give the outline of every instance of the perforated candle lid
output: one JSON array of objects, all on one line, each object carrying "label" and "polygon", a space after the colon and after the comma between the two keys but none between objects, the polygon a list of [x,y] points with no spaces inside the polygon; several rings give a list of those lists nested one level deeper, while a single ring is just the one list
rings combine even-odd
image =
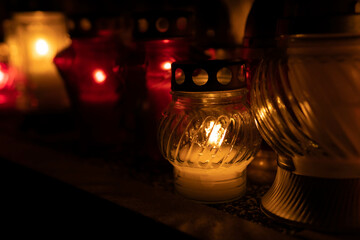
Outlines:
[{"label": "perforated candle lid", "polygon": [[202,92],[213,91],[223,91],[239,89],[246,87],[246,66],[244,61],[238,60],[205,60],[207,61],[193,62],[176,62],[172,63],[172,70],[171,87],[172,91]]},{"label": "perforated candle lid", "polygon": [[138,12],[134,14],[134,19],[135,25],[133,33],[135,39],[140,40],[150,40],[170,38],[191,37],[193,33],[193,13],[190,11],[182,10],[178,10],[164,11],[159,10],[155,11],[150,11]]},{"label": "perforated candle lid", "polygon": [[67,25],[70,36],[78,38],[81,37],[95,37],[101,35],[112,35],[117,33],[121,31],[124,26],[124,17],[120,15],[113,14],[113,15],[109,14],[105,15],[99,14],[73,14],[67,16]]}]

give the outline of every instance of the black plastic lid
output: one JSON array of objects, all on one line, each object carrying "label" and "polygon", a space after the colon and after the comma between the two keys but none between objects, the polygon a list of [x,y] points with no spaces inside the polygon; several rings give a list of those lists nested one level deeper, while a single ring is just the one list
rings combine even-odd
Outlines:
[{"label": "black plastic lid", "polygon": [[171,87],[172,91],[199,92],[220,91],[235,90],[247,87],[246,82],[245,61],[239,60],[204,60],[206,61],[192,62],[187,61],[181,62],[176,62],[172,63],[172,70]]},{"label": "black plastic lid", "polygon": [[121,29],[123,20],[121,16],[115,15],[109,15],[87,14],[74,14],[70,15],[67,15],[67,25],[70,37],[93,37],[101,35],[102,33],[107,34],[114,34]]},{"label": "black plastic lid", "polygon": [[191,11],[183,10],[151,10],[153,11],[138,12],[134,14],[134,26],[133,33],[134,39],[139,40],[151,40],[172,38],[187,37],[192,37],[193,33],[193,14]]}]

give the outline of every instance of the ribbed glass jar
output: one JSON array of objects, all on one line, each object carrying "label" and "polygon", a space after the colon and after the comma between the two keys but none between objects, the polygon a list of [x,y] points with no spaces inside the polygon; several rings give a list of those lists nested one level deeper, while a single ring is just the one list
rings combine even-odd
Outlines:
[{"label": "ribbed glass jar", "polygon": [[279,155],[279,168],[277,177],[272,187],[262,200],[263,208],[272,215],[320,230],[329,231],[339,231],[360,229],[360,110],[360,38],[341,35],[294,35],[283,39],[283,46],[279,52],[261,63],[254,77],[251,95],[252,111],[258,128],[262,136],[266,141]]},{"label": "ribbed glass jar", "polygon": [[[287,39],[286,46],[283,53],[274,58],[263,61],[254,77],[254,83],[251,100],[255,119],[263,138],[284,158],[292,159],[292,163],[284,161],[284,165],[288,164],[295,165],[295,169],[307,175],[323,177],[360,177],[360,88],[360,38],[341,37],[304,37],[298,36]],[[310,165],[304,167],[305,162]]]},{"label": "ribbed glass jar", "polygon": [[174,167],[175,185],[176,191],[186,197],[201,202],[211,203],[231,201],[244,195],[246,188],[246,167],[251,161],[253,156],[258,149],[261,140],[250,113],[246,97],[247,89],[238,89],[238,90],[206,92],[186,92],[176,91],[172,92],[172,102],[163,115],[158,132],[158,140],[162,154]]}]

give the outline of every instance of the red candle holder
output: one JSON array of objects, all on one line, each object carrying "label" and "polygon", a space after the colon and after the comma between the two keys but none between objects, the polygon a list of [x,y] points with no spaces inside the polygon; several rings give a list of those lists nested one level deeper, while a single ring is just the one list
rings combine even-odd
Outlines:
[{"label": "red candle holder", "polygon": [[81,136],[86,147],[90,149],[96,149],[100,146],[106,146],[115,145],[121,137],[121,129],[119,125],[120,109],[118,109],[118,105],[122,92],[124,86],[120,72],[120,67],[117,63],[119,56],[118,46],[111,36],[98,36],[94,37],[73,38],[71,46],[58,53],[54,59],[54,62],[63,78],[65,85],[70,97],[73,108],[80,122]]},{"label": "red candle holder", "polygon": [[191,59],[191,47],[193,40],[193,15],[190,11],[174,10],[172,11],[148,11],[134,14],[134,18],[135,26],[133,32],[134,39],[137,45],[144,49],[144,62],[146,97],[143,102],[142,115],[144,116],[142,126],[144,126],[144,131],[140,132],[141,136],[146,138],[144,147],[145,154],[153,159],[162,159],[156,143],[156,130],[162,115],[162,113],[171,102],[171,64],[176,61],[182,61]]},{"label": "red candle holder", "polygon": [[95,104],[111,104],[118,101],[120,95],[118,90],[121,84],[119,80],[118,73],[119,67],[115,65],[118,55],[115,43],[109,39],[101,37],[93,37],[95,38],[73,39],[70,47],[58,53],[54,59],[54,62],[62,75],[66,84],[67,88],[71,95],[72,102],[74,105]]},{"label": "red candle holder", "polygon": [[16,105],[16,101],[18,94],[13,77],[10,73],[10,70],[8,64],[4,62],[0,62],[0,109],[5,110],[15,109]]},{"label": "red candle holder", "polygon": [[189,43],[184,39],[163,39],[161,40],[154,40],[145,42],[146,80],[146,85],[148,93],[148,100],[154,111],[154,115],[157,122],[160,118],[163,111],[171,101],[171,64],[176,61],[181,61],[189,58]]}]

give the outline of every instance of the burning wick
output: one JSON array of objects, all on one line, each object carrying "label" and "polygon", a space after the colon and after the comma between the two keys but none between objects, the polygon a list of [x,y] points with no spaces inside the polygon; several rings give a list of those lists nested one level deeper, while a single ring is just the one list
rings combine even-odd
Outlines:
[{"label": "burning wick", "polygon": [[167,61],[168,62],[164,62],[162,65],[162,69],[166,70],[170,70],[171,68],[171,62]]},{"label": "burning wick", "polygon": [[38,54],[42,56],[46,55],[49,51],[49,47],[47,43],[44,39],[38,39],[35,44],[35,49]]},{"label": "burning wick", "polygon": [[107,74],[103,73],[105,72],[99,69],[98,69],[94,71],[93,74],[94,81],[99,84],[101,84],[105,82],[107,76],[105,75]]}]

